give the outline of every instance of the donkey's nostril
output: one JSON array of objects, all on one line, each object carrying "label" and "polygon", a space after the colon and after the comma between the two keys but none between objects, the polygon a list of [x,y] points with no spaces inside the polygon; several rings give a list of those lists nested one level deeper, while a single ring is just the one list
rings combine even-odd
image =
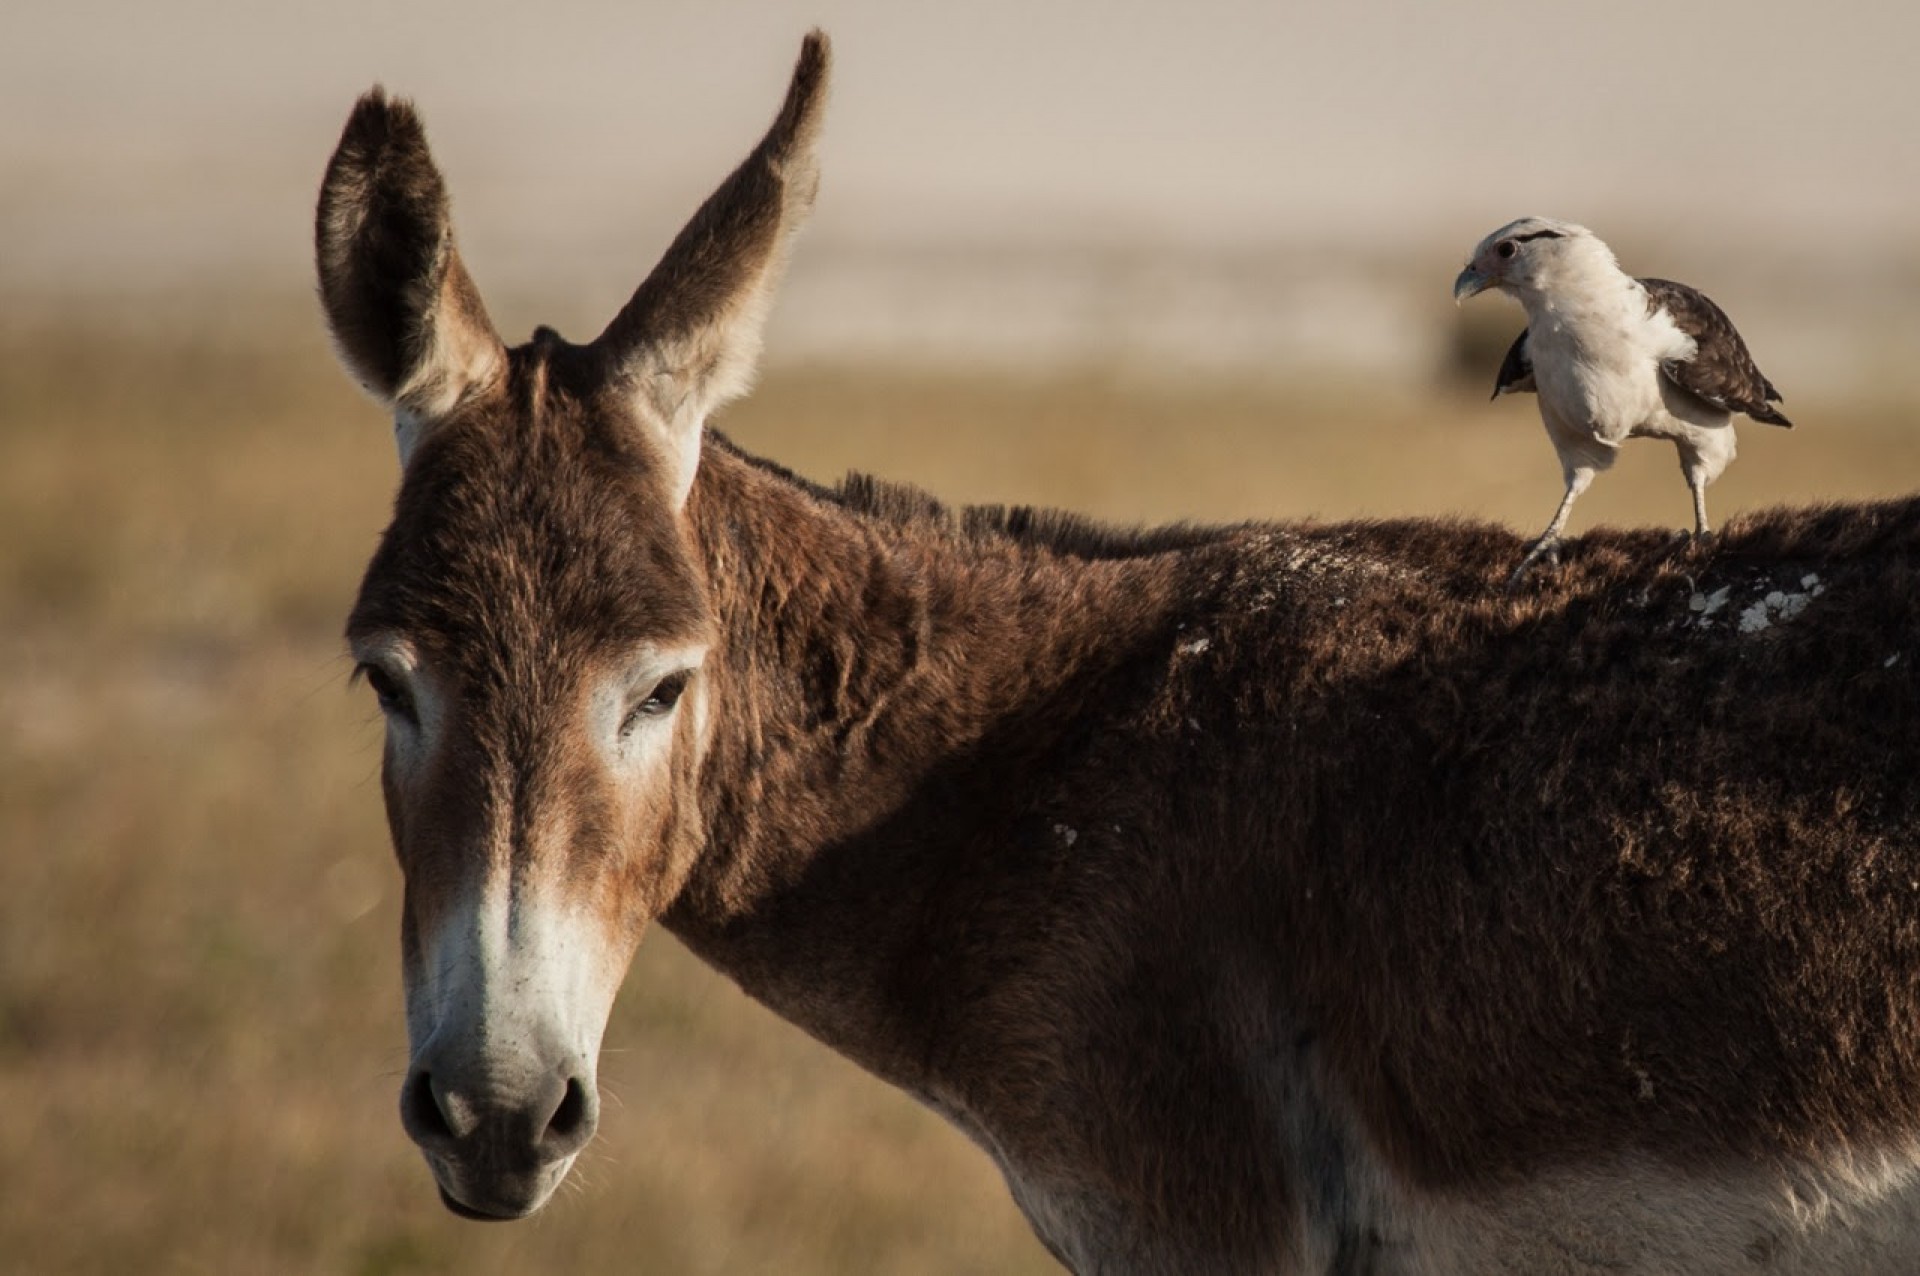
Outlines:
[{"label": "donkey's nostril", "polygon": [[584,1090],[577,1079],[571,1079],[567,1084],[562,1100],[550,1119],[548,1126],[549,1132],[564,1138],[577,1130],[587,1117],[587,1107]]},{"label": "donkey's nostril", "polygon": [[458,1137],[448,1121],[433,1087],[431,1074],[423,1069],[414,1073],[402,1090],[401,1107],[403,1126],[413,1138],[424,1146],[451,1144]]},{"label": "donkey's nostril", "polygon": [[597,1122],[597,1103],[595,1095],[576,1077],[568,1080],[561,1098],[548,1120],[542,1143],[544,1151],[553,1156],[563,1156],[578,1151],[593,1135]]}]

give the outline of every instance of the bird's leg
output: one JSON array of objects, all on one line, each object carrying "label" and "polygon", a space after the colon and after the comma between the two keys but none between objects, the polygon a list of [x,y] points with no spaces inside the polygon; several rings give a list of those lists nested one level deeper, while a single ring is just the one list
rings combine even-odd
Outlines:
[{"label": "bird's leg", "polygon": [[1707,520],[1704,491],[1708,480],[1694,468],[1687,468],[1685,472],[1694,503],[1695,527],[1691,533],[1678,528],[1673,532],[1670,544],[1662,553],[1663,558],[1695,556],[1711,542],[1713,532]]},{"label": "bird's leg", "polygon": [[1705,497],[1706,479],[1696,471],[1689,470],[1687,474],[1688,483],[1692,494],[1696,523],[1694,533],[1694,543],[1703,543],[1713,535],[1707,518]]},{"label": "bird's leg", "polygon": [[1576,469],[1567,472],[1565,494],[1555,514],[1542,534],[1533,544],[1509,578],[1508,590],[1515,589],[1530,568],[1543,557],[1557,563],[1561,533],[1567,522],[1574,503],[1592,481],[1594,470]]},{"label": "bird's leg", "polygon": [[1734,458],[1736,440],[1732,427],[1728,425],[1721,428],[1697,431],[1693,435],[1675,440],[1681,467],[1692,496],[1695,519],[1692,542],[1695,547],[1705,544],[1713,535],[1706,511],[1705,490]]}]

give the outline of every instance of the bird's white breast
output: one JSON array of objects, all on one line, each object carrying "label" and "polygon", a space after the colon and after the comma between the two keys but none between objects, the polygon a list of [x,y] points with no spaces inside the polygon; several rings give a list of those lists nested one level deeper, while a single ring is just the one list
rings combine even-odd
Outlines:
[{"label": "bird's white breast", "polygon": [[1662,308],[1649,314],[1646,291],[1637,282],[1615,271],[1614,278],[1570,280],[1530,307],[1530,348],[1539,396],[1549,423],[1613,446],[1637,434],[1672,434],[1662,392],[1660,365],[1663,360],[1691,357],[1696,347]]}]

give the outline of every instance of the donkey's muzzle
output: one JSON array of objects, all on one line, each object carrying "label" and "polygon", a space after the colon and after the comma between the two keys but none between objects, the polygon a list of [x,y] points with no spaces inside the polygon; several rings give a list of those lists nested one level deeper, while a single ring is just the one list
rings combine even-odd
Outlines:
[{"label": "donkey's muzzle", "polygon": [[446,1060],[416,1059],[400,1097],[403,1128],[425,1153],[448,1207],[465,1218],[508,1219],[526,1216],[545,1202],[597,1128],[598,1096],[589,1069],[564,1066],[543,1071],[509,1085]]}]

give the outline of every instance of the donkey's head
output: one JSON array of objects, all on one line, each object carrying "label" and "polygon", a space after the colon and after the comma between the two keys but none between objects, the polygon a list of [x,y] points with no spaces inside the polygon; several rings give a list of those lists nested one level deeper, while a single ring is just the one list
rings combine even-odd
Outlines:
[{"label": "donkey's head", "polygon": [[645,926],[680,890],[704,836],[693,790],[706,742],[709,697],[700,669],[716,636],[685,516],[709,412],[747,386],[774,282],[817,185],[814,145],[827,82],[828,44],[818,32],[805,41],[784,106],[765,139],[699,210],[622,312],[591,345],[572,346],[545,329],[517,350],[503,346],[455,249],[444,188],[413,109],[376,91],[357,103],[326,173],[316,220],[320,295],[346,365],[394,414],[403,476],[393,520],[370,564],[347,627],[352,650],[387,719],[383,783],[391,833],[406,882],[402,941],[411,1063],[400,1101],[405,1129],[422,1148],[450,1207],[477,1218],[523,1216],[546,1201],[596,1127],[596,1056],[612,999]]}]

